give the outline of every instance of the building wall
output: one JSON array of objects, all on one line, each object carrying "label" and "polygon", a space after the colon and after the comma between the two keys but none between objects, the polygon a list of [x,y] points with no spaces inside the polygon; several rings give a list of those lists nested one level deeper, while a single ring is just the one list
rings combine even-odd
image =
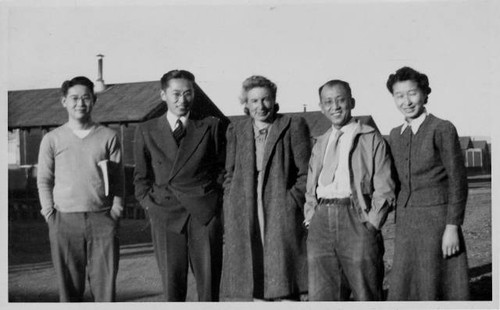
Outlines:
[{"label": "building wall", "polygon": [[20,163],[20,140],[19,129],[14,129],[16,130],[10,131],[8,133],[8,164],[11,165],[19,165]]},{"label": "building wall", "polygon": [[476,173],[480,172],[481,173],[491,173],[491,154],[486,149],[476,148],[470,148],[465,151],[465,165],[467,168],[468,172],[472,173],[472,172]]},{"label": "building wall", "polygon": [[19,134],[20,138],[19,149],[20,158],[19,163],[21,165],[33,165],[37,164],[38,160],[38,154],[41,141],[43,134],[43,129],[31,129],[29,130],[20,130]]},{"label": "building wall", "polygon": [[134,165],[134,160],[133,147],[135,142],[134,137],[137,124],[134,123],[126,124],[121,125],[115,124],[107,126],[116,131],[121,139],[123,134],[122,148],[123,150],[123,161],[124,165]]}]

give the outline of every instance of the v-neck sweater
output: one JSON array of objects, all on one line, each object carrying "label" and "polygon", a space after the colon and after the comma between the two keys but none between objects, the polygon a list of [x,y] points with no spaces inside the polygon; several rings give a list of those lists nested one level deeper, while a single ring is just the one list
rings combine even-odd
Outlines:
[{"label": "v-neck sweater", "polygon": [[[98,124],[93,127],[87,136],[80,138],[65,124],[48,133],[43,137],[40,147],[38,165],[38,174],[37,181],[42,209],[41,213],[48,218],[54,209],[63,212],[90,212],[101,211],[112,208],[114,196],[122,197],[121,158],[121,152],[119,139],[115,131]],[[110,193],[105,197],[103,172],[97,163],[105,160],[109,161],[108,168]],[[122,207],[115,204],[117,208]]]}]

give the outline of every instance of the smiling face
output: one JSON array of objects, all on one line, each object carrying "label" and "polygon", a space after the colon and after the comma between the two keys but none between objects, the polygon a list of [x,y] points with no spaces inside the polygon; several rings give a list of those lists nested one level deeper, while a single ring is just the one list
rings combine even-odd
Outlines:
[{"label": "smiling face", "polygon": [[251,89],[247,93],[247,99],[245,103],[245,106],[248,110],[251,117],[256,121],[264,122],[269,123],[273,121],[274,114],[275,102],[269,89],[265,87],[256,87]]},{"label": "smiling face", "polygon": [[69,120],[75,121],[82,124],[89,122],[92,109],[95,103],[95,99],[90,90],[86,86],[82,85],[74,85],[68,89],[66,96],[63,96],[61,100],[63,107],[65,107],[68,113]]},{"label": "smiling face", "polygon": [[172,79],[168,81],[167,89],[161,91],[161,99],[167,103],[168,110],[176,116],[179,117],[187,115],[191,108],[194,101],[194,92],[193,83],[186,79],[181,78],[177,79]]},{"label": "smiling face", "polygon": [[405,81],[397,82],[393,85],[393,97],[397,107],[404,116],[406,120],[411,120],[419,117],[425,110],[425,104],[427,97],[418,86],[417,82],[410,80]]},{"label": "smiling face", "polygon": [[351,97],[343,86],[339,84],[340,85],[329,86],[325,86],[322,90],[320,96],[320,107],[322,112],[332,123],[335,128],[339,129],[350,121],[351,117],[351,111],[355,105],[355,100]]}]

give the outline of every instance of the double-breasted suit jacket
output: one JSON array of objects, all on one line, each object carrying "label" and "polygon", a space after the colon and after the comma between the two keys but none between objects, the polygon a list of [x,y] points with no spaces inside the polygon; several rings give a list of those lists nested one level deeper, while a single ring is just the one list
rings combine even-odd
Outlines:
[{"label": "double-breasted suit jacket", "polygon": [[223,177],[225,152],[223,143],[224,138],[220,128],[220,122],[217,118],[211,117],[200,119],[191,113],[186,128],[186,134],[178,147],[175,141],[170,126],[165,115],[140,124],[137,129],[135,137],[135,197],[145,209],[154,206],[165,208],[167,225],[169,230],[180,232],[190,215],[202,224],[206,224],[219,212],[221,197],[221,185]]}]

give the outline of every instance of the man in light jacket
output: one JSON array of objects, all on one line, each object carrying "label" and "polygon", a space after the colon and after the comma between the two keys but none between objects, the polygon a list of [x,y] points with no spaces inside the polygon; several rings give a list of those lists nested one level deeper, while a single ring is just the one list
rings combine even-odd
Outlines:
[{"label": "man in light jacket", "polygon": [[383,255],[384,251],[383,239],[380,231],[395,200],[395,183],[391,176],[391,159],[383,137],[373,128],[357,121],[350,115],[355,103],[348,83],[340,80],[331,80],[319,88],[321,112],[332,122],[332,128],[318,138],[313,148],[309,164],[305,208],[305,224],[309,229],[307,244],[309,281],[309,301],[338,301],[349,300],[352,292],[353,299],[361,301],[382,300],[383,296],[382,284],[384,275]]}]

